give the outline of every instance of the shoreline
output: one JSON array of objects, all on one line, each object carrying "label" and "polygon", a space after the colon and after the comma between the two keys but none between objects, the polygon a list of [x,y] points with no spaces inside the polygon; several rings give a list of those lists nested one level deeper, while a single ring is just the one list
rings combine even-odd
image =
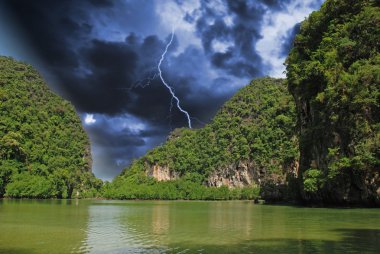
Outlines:
[{"label": "shoreline", "polygon": [[21,201],[25,200],[32,201],[68,201],[90,200],[97,201],[131,201],[142,202],[157,201],[182,202],[235,202],[233,201],[250,202],[255,205],[274,206],[286,206],[302,208],[320,208],[343,209],[369,209],[367,208],[376,209],[380,209],[380,205],[378,206],[374,205],[346,204],[342,205],[332,204],[319,204],[307,203],[292,201],[266,201],[261,199],[257,202],[251,199],[225,199],[217,200],[195,199],[121,199],[95,198],[74,198],[70,199],[48,198],[44,199],[32,198],[13,198],[1,197],[0,201],[7,200]]}]

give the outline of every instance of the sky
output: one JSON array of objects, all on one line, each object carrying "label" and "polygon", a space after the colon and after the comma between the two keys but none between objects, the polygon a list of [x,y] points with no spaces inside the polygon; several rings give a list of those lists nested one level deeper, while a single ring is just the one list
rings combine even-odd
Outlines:
[{"label": "sky", "polygon": [[[189,113],[192,128],[200,128],[209,122],[223,103],[239,89],[255,78],[266,76],[285,77],[285,68],[283,64],[302,21],[313,11],[318,9],[324,0],[114,0],[32,0],[2,0],[0,4],[0,55],[6,55],[33,65],[42,75],[51,89],[74,105],[90,138],[93,161],[93,171],[98,178],[111,180],[134,159],[144,155],[146,151],[165,142],[167,136],[175,128],[190,127],[185,112]],[[171,96],[170,89],[180,101]]]}]

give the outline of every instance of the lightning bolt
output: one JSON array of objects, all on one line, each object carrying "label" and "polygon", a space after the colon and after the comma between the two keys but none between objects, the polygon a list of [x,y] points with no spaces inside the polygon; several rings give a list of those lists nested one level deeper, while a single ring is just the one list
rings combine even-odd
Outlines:
[{"label": "lightning bolt", "polygon": [[[158,73],[154,73],[153,76],[151,73],[148,77],[141,80],[136,81],[135,83],[130,86],[130,90],[131,90],[137,87],[141,87],[144,88],[150,85],[153,80],[158,76]],[[155,67],[154,69],[156,69]],[[151,72],[152,74],[152,71]]]},{"label": "lightning bolt", "polygon": [[[151,85],[151,82],[157,78],[158,74],[159,73],[154,73],[154,75],[150,75],[149,77],[139,80],[133,83],[133,84],[126,88],[125,87],[121,88],[116,88],[114,89],[121,90],[125,90],[130,91],[138,87],[144,88]],[[155,67],[154,69],[156,69]]]},{"label": "lightning bolt", "polygon": [[170,85],[167,84],[163,77],[161,67],[162,62],[163,62],[168,51],[168,49],[172,43],[174,36],[174,28],[172,31],[170,40],[166,46],[165,50],[161,56],[161,58],[158,64],[158,73],[160,78],[162,82],[166,87],[169,91],[172,97],[176,101],[176,105],[179,110],[186,116],[188,123],[189,128],[192,128],[191,119],[189,113],[180,106],[180,101],[178,97],[175,94],[173,90]]}]

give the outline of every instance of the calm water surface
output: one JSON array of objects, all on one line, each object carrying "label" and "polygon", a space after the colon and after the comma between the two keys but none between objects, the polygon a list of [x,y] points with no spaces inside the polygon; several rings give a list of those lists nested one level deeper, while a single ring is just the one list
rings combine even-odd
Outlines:
[{"label": "calm water surface", "polygon": [[84,200],[49,200],[45,201],[27,200],[0,200],[0,253],[18,254],[35,253],[164,253],[335,253],[380,253],[380,209],[338,209],[304,208],[281,206],[255,205],[248,201],[214,202],[156,201],[106,201]]}]

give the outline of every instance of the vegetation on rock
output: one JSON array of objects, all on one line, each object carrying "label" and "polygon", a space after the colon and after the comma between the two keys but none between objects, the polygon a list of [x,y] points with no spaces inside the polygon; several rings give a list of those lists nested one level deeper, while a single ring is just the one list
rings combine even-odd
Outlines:
[{"label": "vegetation on rock", "polygon": [[93,196],[97,189],[101,187],[102,182],[94,177],[91,171],[91,160],[89,140],[81,126],[81,122],[72,105],[51,92],[36,71],[30,66],[6,57],[0,57],[0,196],[23,198],[69,198],[73,196]]},{"label": "vegetation on rock", "polygon": [[296,36],[293,48],[287,60],[287,77],[290,91],[295,99],[298,114],[300,149],[300,164],[299,185],[301,198],[306,201],[339,204],[380,204],[380,43],[380,2],[369,0],[328,0],[323,5],[320,11],[313,12],[307,20],[302,23],[300,33]]}]

